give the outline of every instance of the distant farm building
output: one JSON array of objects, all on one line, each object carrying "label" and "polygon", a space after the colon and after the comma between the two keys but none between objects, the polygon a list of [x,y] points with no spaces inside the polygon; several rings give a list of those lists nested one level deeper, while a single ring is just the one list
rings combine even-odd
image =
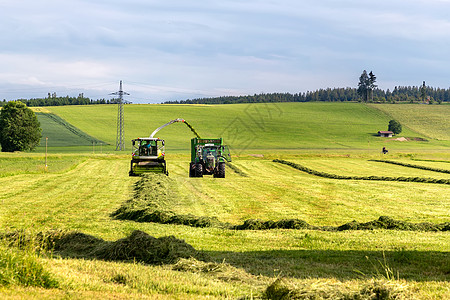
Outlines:
[{"label": "distant farm building", "polygon": [[393,136],[393,132],[391,131],[378,131],[379,136],[384,137],[391,137]]}]

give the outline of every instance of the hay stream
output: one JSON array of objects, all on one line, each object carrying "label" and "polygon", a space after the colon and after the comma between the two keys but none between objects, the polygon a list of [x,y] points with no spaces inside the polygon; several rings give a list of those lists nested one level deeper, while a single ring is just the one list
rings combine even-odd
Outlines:
[{"label": "hay stream", "polygon": [[184,121],[184,122],[189,129],[194,133],[196,137],[200,139],[201,138],[200,136],[193,127],[192,125],[185,120]]},{"label": "hay stream", "polygon": [[243,224],[237,225],[222,222],[215,217],[187,215],[181,215],[167,209],[169,207],[173,207],[176,203],[178,196],[176,192],[176,182],[167,176],[160,174],[145,174],[135,183],[133,198],[125,202],[119,209],[112,213],[113,218],[121,220],[130,220],[138,222],[151,222],[165,224],[170,224],[185,225],[193,227],[216,227],[234,230],[258,230],[281,229],[303,229],[329,231],[362,230],[387,229],[392,230],[417,231],[450,231],[450,222],[436,224],[427,222],[419,223],[413,223],[396,220],[387,216],[381,216],[377,219],[369,222],[360,222],[354,221],[338,226],[315,226],[307,223],[306,221],[298,219],[286,219],[275,221],[265,221],[253,219],[246,220]]}]

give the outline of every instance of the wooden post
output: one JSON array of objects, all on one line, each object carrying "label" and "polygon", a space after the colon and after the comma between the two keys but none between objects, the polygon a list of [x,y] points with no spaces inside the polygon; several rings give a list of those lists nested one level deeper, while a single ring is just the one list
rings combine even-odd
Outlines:
[{"label": "wooden post", "polygon": [[45,170],[47,170],[47,155],[48,137],[46,137],[46,141],[45,152]]}]

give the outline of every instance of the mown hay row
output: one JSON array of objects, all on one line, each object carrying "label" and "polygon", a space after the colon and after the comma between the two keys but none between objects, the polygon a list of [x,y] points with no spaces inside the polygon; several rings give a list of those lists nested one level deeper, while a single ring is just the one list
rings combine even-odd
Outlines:
[{"label": "mown hay row", "polygon": [[205,259],[206,255],[198,251],[184,241],[171,236],[156,238],[136,229],[127,237],[111,242],[86,234],[79,232],[51,231],[43,233],[39,233],[35,236],[19,231],[2,234],[3,238],[9,242],[10,246],[29,247],[34,248],[38,251],[47,251],[64,257],[107,260],[108,261],[134,261],[149,264],[171,264],[176,262],[181,258],[190,258]]},{"label": "mown hay row", "polygon": [[411,299],[411,291],[408,290],[408,286],[401,283],[393,282],[386,280],[371,280],[364,284],[354,287],[350,287],[340,283],[331,283],[318,280],[315,281],[311,280],[303,283],[293,284],[284,279],[278,279],[266,288],[263,298],[271,300],[315,299],[319,300],[324,299],[329,299],[344,300],[351,299],[370,300]]},{"label": "mown hay row", "polygon": [[438,184],[450,184],[450,179],[436,179],[432,178],[412,177],[397,177],[375,176],[347,176],[332,174],[311,169],[301,165],[291,162],[284,160],[276,159],[272,162],[274,162],[287,165],[296,169],[307,173],[313,175],[325,178],[347,180],[362,180],[385,181],[389,181],[412,182],[431,183]]},{"label": "mown hay row", "polygon": [[377,219],[369,222],[361,222],[353,221],[336,227],[330,226],[313,226],[302,220],[296,219],[291,219],[276,221],[246,220],[243,224],[232,227],[232,229],[239,230],[256,230],[279,229],[304,229],[328,231],[364,230],[387,229],[392,230],[415,231],[450,231],[450,222],[435,224],[426,222],[422,223],[413,223],[396,220],[390,217],[385,216],[381,216]]},{"label": "mown hay row", "polygon": [[373,159],[375,160],[368,160],[371,161],[385,163],[403,166],[407,167],[412,168],[420,169],[430,171],[443,173],[450,174],[450,170],[442,169],[438,168],[434,168],[425,166],[418,165],[405,163],[395,161],[387,160],[377,160]]},{"label": "mown hay row", "polygon": [[214,262],[210,262],[200,261],[194,258],[184,259],[186,258],[180,258],[177,263],[173,265],[172,269],[178,271],[195,273],[204,274],[218,279],[223,281],[230,282],[244,282],[249,283],[253,285],[261,285],[261,283],[258,279],[258,276],[253,275],[247,272],[243,269],[235,267],[229,264],[224,261],[220,263]]},{"label": "mown hay row", "polygon": [[232,170],[237,174],[241,176],[242,177],[248,177],[248,175],[239,168],[233,164],[229,162],[226,162],[226,166],[230,168]]},{"label": "mown hay row", "polygon": [[297,219],[286,219],[275,221],[270,220],[266,221],[250,219],[245,220],[243,224],[233,225],[228,223],[222,222],[215,217],[187,215],[176,214],[169,208],[176,204],[177,195],[176,190],[175,181],[162,174],[145,174],[135,185],[133,198],[127,201],[118,209],[111,214],[113,218],[121,220],[129,220],[139,222],[150,222],[164,224],[184,225],[194,227],[215,227],[234,230],[258,230],[281,229],[304,229],[328,231],[359,230],[388,229],[397,230],[420,231],[446,231],[450,230],[450,223],[433,224],[431,223],[412,223],[395,220],[389,217],[381,216],[379,219],[368,222],[362,223],[354,221],[336,227],[330,226],[316,226],[309,224],[303,220]]},{"label": "mown hay row", "polygon": [[426,231],[430,232],[439,231],[450,231],[450,222],[435,224],[427,222],[417,223],[413,223],[402,221],[396,220],[392,218],[385,216],[381,216],[376,220],[360,223],[362,222],[353,221],[334,228],[338,231],[353,230],[363,230],[386,229],[396,230],[411,231]]}]

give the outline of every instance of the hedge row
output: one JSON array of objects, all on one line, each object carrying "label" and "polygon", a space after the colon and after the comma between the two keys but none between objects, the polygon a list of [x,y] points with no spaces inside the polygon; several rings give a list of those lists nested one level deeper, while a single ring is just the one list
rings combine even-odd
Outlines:
[{"label": "hedge row", "polygon": [[432,183],[439,184],[450,184],[450,179],[440,179],[417,177],[397,177],[375,176],[346,176],[333,174],[317,171],[295,163],[280,159],[276,159],[272,161],[274,162],[287,165],[299,170],[307,173],[313,175],[325,178],[337,179],[346,180],[363,180],[386,181],[390,181],[413,182]]},{"label": "hedge row", "polygon": [[369,160],[372,161],[379,162],[397,165],[413,168],[437,172],[450,174],[450,170],[435,168],[424,166],[411,164],[399,162],[387,160]]}]

